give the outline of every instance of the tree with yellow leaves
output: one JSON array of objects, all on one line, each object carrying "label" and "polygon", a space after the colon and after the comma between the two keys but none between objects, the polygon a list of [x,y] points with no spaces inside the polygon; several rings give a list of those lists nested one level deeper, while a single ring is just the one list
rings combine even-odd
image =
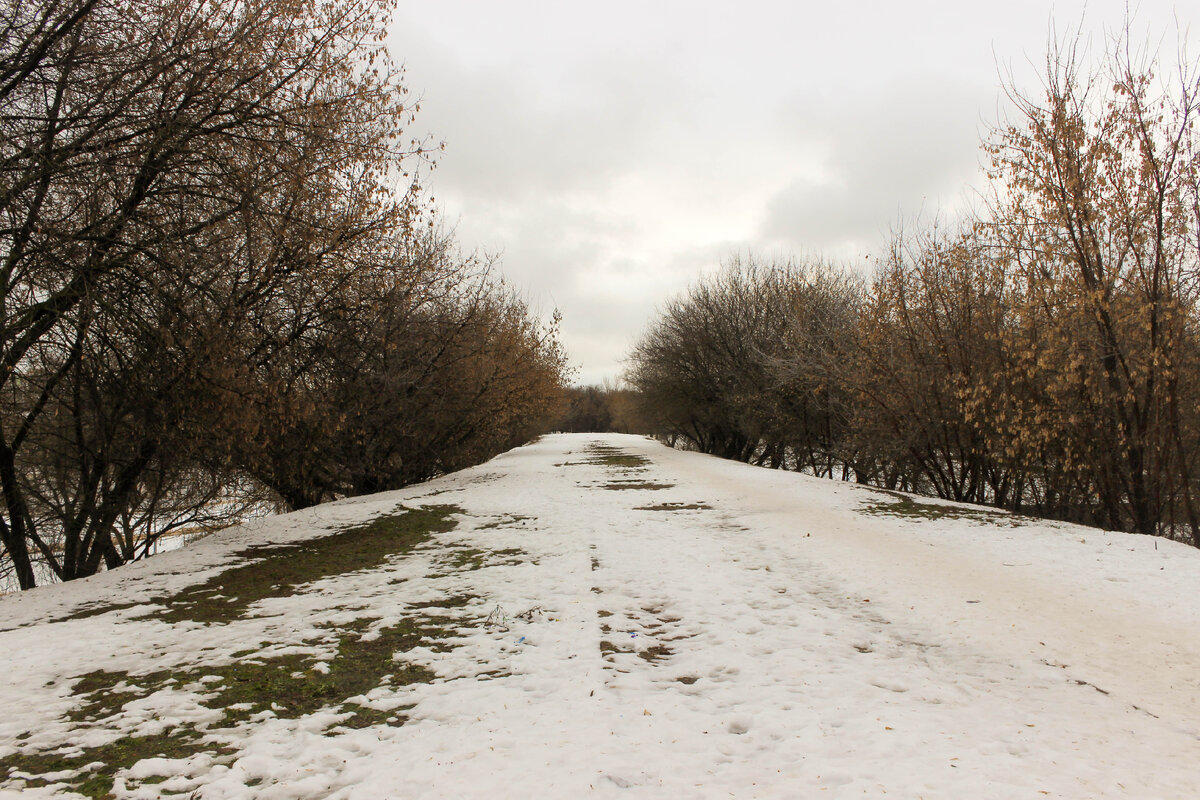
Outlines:
[{"label": "tree with yellow leaves", "polygon": [[[999,130],[986,146],[997,191],[990,225],[998,257],[1010,265],[1016,303],[1009,333],[1014,367],[1009,384],[1009,451],[1031,453],[1052,449],[1057,455],[1057,472],[1038,476],[1044,482],[1069,478],[1083,485],[1096,523],[1145,533],[1184,532],[1200,543],[1194,480],[1198,445],[1194,404],[1198,259],[1200,165],[1195,127],[1200,99],[1200,74],[1186,64],[1160,82],[1157,58],[1137,56],[1127,29],[1110,44],[1101,68],[1088,74],[1078,44],[1054,45],[1047,56],[1042,98],[1009,92],[1019,112],[1018,121]],[[1021,385],[1037,388],[1034,393],[1013,390]]]}]

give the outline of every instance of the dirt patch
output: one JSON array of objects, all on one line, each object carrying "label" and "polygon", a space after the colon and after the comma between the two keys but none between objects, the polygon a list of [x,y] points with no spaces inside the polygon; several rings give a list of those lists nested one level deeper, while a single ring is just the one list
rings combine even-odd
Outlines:
[{"label": "dirt patch", "polygon": [[696,510],[711,510],[712,507],[704,503],[665,502],[660,504],[635,507],[634,510],[666,512]]},{"label": "dirt patch", "polygon": [[661,661],[673,655],[673,651],[667,646],[660,644],[656,644],[639,651],[638,656],[644,660],[653,664]]},{"label": "dirt patch", "polygon": [[641,455],[632,454],[611,446],[595,444],[588,448],[587,464],[627,469],[639,469],[651,462]]},{"label": "dirt patch", "polygon": [[659,490],[673,488],[675,484],[658,483],[636,480],[622,480],[608,483],[602,484],[602,488],[609,490]]},{"label": "dirt patch", "polygon": [[526,523],[536,521],[535,517],[510,514],[504,515],[493,521],[479,526],[479,530],[512,529],[519,529],[528,527]]}]

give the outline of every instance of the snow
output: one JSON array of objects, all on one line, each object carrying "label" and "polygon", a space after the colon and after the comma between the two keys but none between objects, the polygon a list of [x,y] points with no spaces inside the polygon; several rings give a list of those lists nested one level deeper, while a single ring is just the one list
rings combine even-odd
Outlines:
[{"label": "snow", "polygon": [[[867,489],[670,450],[641,436],[552,435],[474,468],[408,489],[259,520],[121,570],[0,599],[0,646],[8,679],[0,688],[0,759],[69,742],[81,748],[178,725],[200,730],[236,750],[231,757],[147,758],[117,773],[114,795],[142,799],[180,791],[199,798],[724,797],[1192,797],[1200,795],[1200,551],[1160,539],[993,515],[950,504],[933,520],[868,512],[895,499]],[[266,710],[231,728],[202,702],[236,652],[266,642],[255,658],[286,653],[310,655],[314,674],[328,674],[333,653],[313,635],[323,627],[372,618],[374,632],[419,610],[457,617],[457,647],[446,652],[428,642],[396,657],[434,671],[434,682],[376,686],[353,701],[408,720],[356,729],[336,726],[349,715],[335,706],[292,720]],[[400,505],[458,505],[458,528],[384,567],[328,578],[255,606],[253,614],[225,625],[168,624],[146,614],[152,597],[200,582],[229,564],[246,545],[301,540],[389,512]],[[99,668],[140,675],[173,668],[215,668],[190,684],[161,687],[90,728],[69,721],[74,679]],[[493,552],[519,547],[523,555],[488,559],[479,569],[445,569],[446,553],[463,547]],[[597,444],[649,459],[636,470],[591,462]],[[99,600],[141,604],[85,619],[53,621]],[[0,785],[14,796],[48,796],[55,791],[10,781]],[[620,480],[671,485],[667,488],[603,488]],[[464,609],[442,604],[460,594],[475,597]]]}]

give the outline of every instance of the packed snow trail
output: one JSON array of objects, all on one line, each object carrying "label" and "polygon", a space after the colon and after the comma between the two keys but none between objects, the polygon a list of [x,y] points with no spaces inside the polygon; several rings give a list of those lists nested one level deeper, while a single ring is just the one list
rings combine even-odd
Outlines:
[{"label": "packed snow trail", "polygon": [[[11,684],[0,689],[0,763],[71,740],[80,747],[179,726],[210,735],[210,751],[138,761],[115,770],[115,797],[157,797],[166,790],[207,798],[715,797],[1184,798],[1200,796],[1200,552],[1167,541],[1015,518],[674,451],[639,436],[557,435],[512,451],[482,466],[402,491],[336,503],[229,531],[189,548],[71,586],[52,587],[0,600],[0,640]],[[381,566],[331,576],[255,602],[246,614],[223,624],[163,621],[151,600],[218,573],[247,544],[305,539],[392,511],[399,505],[453,507],[458,527]],[[292,678],[316,680],[338,664],[330,645],[313,644],[323,630],[368,641],[399,620],[423,613],[454,632],[407,644],[395,656],[428,680],[385,680],[354,698],[332,698],[327,707],[289,716],[284,703],[233,721],[212,707],[211,695],[241,659],[309,658]],[[118,688],[135,696],[114,715],[81,726],[68,715],[80,702],[78,678],[98,670],[130,675]],[[94,596],[138,606],[62,621]],[[28,796],[48,795],[65,786],[20,777],[0,785]],[[190,683],[151,676],[165,666],[192,669]]]}]

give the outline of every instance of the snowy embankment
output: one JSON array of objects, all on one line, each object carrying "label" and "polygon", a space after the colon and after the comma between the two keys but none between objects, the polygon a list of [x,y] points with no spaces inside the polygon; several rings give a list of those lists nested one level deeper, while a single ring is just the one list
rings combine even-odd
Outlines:
[{"label": "snowy embankment", "polygon": [[[29,798],[73,791],[91,796],[232,798],[693,797],[1196,797],[1200,789],[1200,552],[1168,542],[921,501],[666,449],[638,436],[561,435],[512,451],[487,464],[403,491],[347,501],[249,524],[116,572],[0,600],[0,642],[6,679],[0,690],[0,788]],[[352,548],[386,533],[376,556]],[[338,539],[330,533],[363,523],[378,525]],[[289,551],[247,548],[313,540]]]}]

